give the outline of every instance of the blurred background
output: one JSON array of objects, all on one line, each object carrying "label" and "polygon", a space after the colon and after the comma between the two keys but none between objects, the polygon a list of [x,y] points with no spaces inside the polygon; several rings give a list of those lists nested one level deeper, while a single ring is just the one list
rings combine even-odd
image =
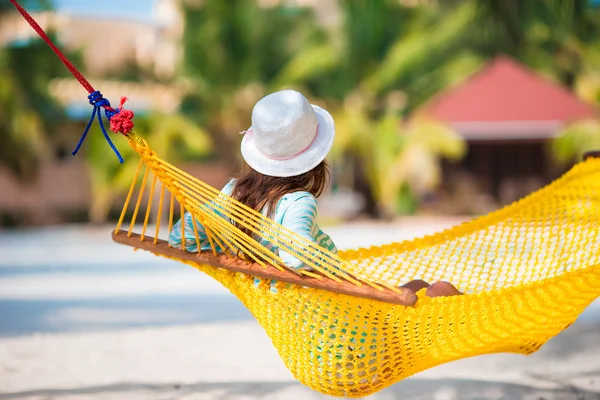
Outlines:
[{"label": "blurred background", "polygon": [[[288,87],[302,91],[313,103],[326,107],[336,117],[337,137],[330,159],[334,177],[329,195],[344,207],[329,207],[326,198],[321,215],[344,219],[361,217],[385,219],[412,214],[473,215],[485,213],[511,202],[550,182],[577,161],[583,151],[600,148],[598,105],[600,101],[600,7],[593,1],[436,1],[238,0],[234,1],[130,0],[124,5],[112,0],[97,5],[73,0],[27,0],[23,4],[97,89],[116,104],[122,96],[129,96],[128,107],[136,112],[136,132],[147,139],[160,156],[219,188],[239,167],[239,132],[249,127],[252,106],[265,94]],[[91,114],[85,91],[6,0],[0,8],[1,113],[0,118],[0,222],[3,227],[82,222],[103,223],[114,219],[137,163],[123,139],[111,136],[127,161],[120,166],[95,125],[78,157],[70,155]]]},{"label": "blurred background", "polygon": [[[72,0],[24,0],[20,1],[97,90],[116,105],[121,96],[128,96],[127,108],[135,111],[135,130],[164,159],[219,189],[240,168],[239,132],[249,127],[252,107],[262,96],[280,89],[295,89],[332,113],[336,122],[336,140],[329,158],[333,179],[319,206],[320,222],[341,248],[398,241],[433,232],[513,202],[552,181],[580,160],[584,151],[600,149],[600,1],[596,0],[128,0],[95,2]],[[219,336],[243,327],[254,342],[236,350],[243,354],[259,346],[275,380],[292,381],[248,312],[221,287],[191,268],[112,244],[110,235],[139,159],[121,137],[109,134],[126,161],[120,164],[95,123],[77,156],[71,155],[92,113],[84,90],[8,1],[0,0],[0,337],[0,390],[23,399],[42,393],[45,399],[111,392],[100,384],[123,380],[130,371],[133,381],[169,382],[187,375],[161,355],[169,370],[153,370],[152,354],[137,359],[136,347],[115,339],[83,336],[37,338],[36,334],[134,331],[136,340],[177,344],[194,323],[195,334]],[[205,370],[232,369],[250,381],[267,379],[254,369],[239,373],[235,360],[219,354],[206,357],[211,361]],[[595,307],[574,338],[596,347],[600,317]],[[181,327],[165,336],[157,331],[137,331],[160,326]],[[18,350],[36,345],[36,355],[28,360]],[[74,391],[27,392],[61,386]],[[595,342],[580,331],[595,332]],[[129,399],[137,389],[126,386]],[[214,379],[233,379],[225,373]],[[474,363],[468,374],[482,367]]]}]

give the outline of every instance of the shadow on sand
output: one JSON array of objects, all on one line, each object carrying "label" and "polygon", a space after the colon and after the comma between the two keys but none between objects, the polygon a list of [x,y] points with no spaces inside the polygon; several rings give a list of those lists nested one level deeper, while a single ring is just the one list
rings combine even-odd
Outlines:
[{"label": "shadow on sand", "polygon": [[[321,399],[332,398],[313,391],[296,382],[201,382],[189,384],[176,383],[158,384],[135,382],[124,382],[115,384],[67,389],[46,389],[9,393],[0,393],[0,400],[17,399],[41,399],[48,400],[76,398],[80,399],[104,399],[108,398],[137,399],[232,399],[287,399],[292,397],[296,399]],[[507,400],[519,399],[534,400],[600,400],[600,393],[585,391],[567,384],[555,389],[544,389],[521,385],[469,380],[442,379],[438,380],[408,379],[368,397],[374,400],[390,399],[435,400],[478,400],[482,399]]]}]

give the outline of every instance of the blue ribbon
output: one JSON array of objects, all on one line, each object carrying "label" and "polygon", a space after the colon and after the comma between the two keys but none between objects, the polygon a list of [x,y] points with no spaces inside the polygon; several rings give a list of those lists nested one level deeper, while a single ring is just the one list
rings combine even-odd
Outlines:
[{"label": "blue ribbon", "polygon": [[[86,137],[95,117],[97,117],[101,130],[110,146],[117,156],[121,164],[124,160],[110,139],[107,133],[103,123],[101,111],[101,107],[110,107],[110,102],[101,95],[100,91],[95,91],[88,95],[89,103],[94,107],[91,116],[85,129],[75,149],[72,153],[72,155],[76,155],[83,143]],[[105,108],[105,115],[110,120],[115,114],[120,112],[119,108],[113,111]]]}]

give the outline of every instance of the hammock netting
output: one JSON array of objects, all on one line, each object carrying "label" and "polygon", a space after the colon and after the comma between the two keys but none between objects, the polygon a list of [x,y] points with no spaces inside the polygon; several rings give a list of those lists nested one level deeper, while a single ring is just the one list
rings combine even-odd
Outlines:
[{"label": "hammock netting", "polygon": [[[159,158],[143,139],[129,133],[129,145],[142,157],[114,236],[116,241],[134,240],[129,244],[190,265],[220,282],[247,307],[265,330],[286,366],[299,381],[316,391],[335,396],[358,397],[369,395],[418,372],[443,363],[476,355],[503,352],[530,354],[574,322],[578,316],[600,293],[600,158],[591,158],[578,164],[550,185],[507,207],[472,221],[424,238],[381,246],[342,251],[337,255],[328,252]],[[302,284],[302,279],[326,281],[340,286],[349,285],[400,297],[404,294],[396,287],[414,279],[450,281],[467,295],[461,296],[429,298],[420,290],[415,306],[403,306],[379,299],[355,296]],[[190,212],[207,231],[213,248],[226,253],[193,255],[182,249],[169,248],[159,237],[166,238],[172,224],[186,212]],[[311,266],[315,272],[289,272],[275,254],[236,227],[243,226],[268,239]],[[254,265],[255,270],[269,268],[297,278],[279,280],[274,291],[266,278],[256,285],[251,274],[223,268],[237,263]],[[121,230],[126,215],[131,217],[128,229]],[[148,221],[158,221],[150,233]]]}]

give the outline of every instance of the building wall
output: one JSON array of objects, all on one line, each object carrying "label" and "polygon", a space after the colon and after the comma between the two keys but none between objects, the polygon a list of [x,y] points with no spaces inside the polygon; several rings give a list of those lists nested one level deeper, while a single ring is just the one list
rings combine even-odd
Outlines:
[{"label": "building wall", "polygon": [[[121,96],[127,96],[127,101],[126,108],[133,110],[159,110],[165,113],[175,112],[179,105],[184,92],[185,88],[180,85],[168,85],[149,83],[128,82],[115,80],[98,80],[94,79],[90,81],[94,87],[101,88],[103,96],[111,101],[115,107],[120,100]],[[85,115],[88,116],[90,111],[88,102],[86,100],[86,94],[83,90],[80,83],[73,78],[62,78],[52,80],[49,85],[48,89],[51,95],[60,103],[64,106],[74,106],[85,109]]]},{"label": "building wall", "polygon": [[31,183],[25,183],[20,181],[5,168],[0,166],[0,214],[13,216],[17,220],[25,224],[33,223],[45,224],[59,222],[61,211],[68,210],[85,209],[89,203],[89,175],[85,164],[80,160],[73,160],[65,163],[46,162],[40,166],[38,179]]},{"label": "building wall", "polygon": [[[40,225],[67,222],[70,215],[84,215],[90,207],[91,193],[89,171],[84,161],[80,157],[60,162],[47,162],[41,166],[39,176],[37,180],[29,184],[21,182],[5,168],[0,166],[0,216],[6,216],[20,224],[27,225]],[[232,175],[231,168],[221,164],[183,164],[178,167],[219,190]],[[121,210],[123,199],[117,199],[112,209]]]},{"label": "building wall", "polygon": [[[174,0],[161,0],[155,11],[163,16],[153,21],[100,18],[95,16],[73,15],[54,11],[33,13],[33,17],[44,30],[56,32],[60,47],[69,50],[82,50],[85,73],[92,76],[98,76],[109,72],[113,72],[129,61],[154,70],[156,74],[162,77],[173,76],[181,52],[179,43],[183,32],[181,20],[173,10],[169,10],[169,4]],[[37,38],[37,34],[18,13],[9,13],[0,22],[0,45],[5,45],[12,42]]]}]

